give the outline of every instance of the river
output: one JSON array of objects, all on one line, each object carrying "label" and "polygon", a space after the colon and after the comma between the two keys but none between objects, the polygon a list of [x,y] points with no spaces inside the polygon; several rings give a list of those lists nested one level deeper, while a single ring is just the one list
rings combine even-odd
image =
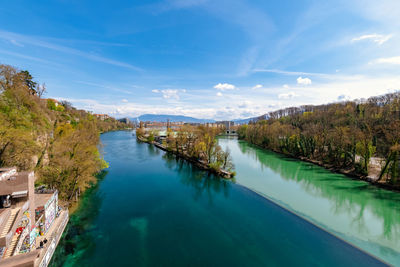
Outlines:
[{"label": "river", "polygon": [[[397,249],[399,229],[399,198],[397,194],[371,187],[367,184],[328,172],[321,168],[258,149],[243,142],[229,139],[219,139],[220,145],[230,148],[236,166],[237,176],[234,183],[209,174],[150,145],[137,142],[131,132],[120,131],[103,134],[101,138],[104,145],[104,156],[111,166],[99,179],[99,183],[85,193],[78,210],[73,214],[50,266],[271,266],[294,265],[299,266],[322,265],[326,266],[383,265],[380,261],[342,240],[346,240],[392,264],[400,263]],[[369,242],[363,242],[363,232],[375,231],[364,236],[381,237]],[[334,233],[338,238],[324,230]],[[248,189],[256,190],[258,194]]]}]

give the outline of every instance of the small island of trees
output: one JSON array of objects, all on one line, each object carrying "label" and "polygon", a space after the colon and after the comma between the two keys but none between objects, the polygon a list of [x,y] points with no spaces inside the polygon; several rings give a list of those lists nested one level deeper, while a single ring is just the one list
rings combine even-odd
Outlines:
[{"label": "small island of trees", "polygon": [[205,125],[195,126],[186,125],[174,131],[168,128],[164,136],[161,138],[158,131],[151,131],[146,132],[143,128],[137,128],[136,133],[138,139],[146,142],[155,144],[160,148],[173,153],[194,163],[198,166],[204,169],[209,170],[225,178],[232,178],[235,174],[231,156],[229,150],[223,150],[217,142],[217,137],[221,130],[220,128],[210,127]]}]

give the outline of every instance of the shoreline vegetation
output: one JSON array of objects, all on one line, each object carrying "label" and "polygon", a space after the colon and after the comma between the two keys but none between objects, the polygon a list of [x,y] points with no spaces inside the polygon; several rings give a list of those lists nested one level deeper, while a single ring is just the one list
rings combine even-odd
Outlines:
[{"label": "shoreline vegetation", "polygon": [[400,191],[400,92],[365,99],[315,106],[310,105],[297,107],[293,107],[271,112],[246,125],[240,126],[237,131],[240,139],[244,140],[259,147],[294,158],[315,164],[334,172],[340,173],[353,178],[369,182],[373,185],[389,190]]},{"label": "shoreline vegetation", "polygon": [[400,185],[394,185],[381,182],[377,181],[370,177],[366,176],[362,176],[356,173],[352,172],[347,169],[343,169],[337,168],[330,164],[326,164],[320,161],[309,159],[305,157],[296,157],[289,154],[284,153],[280,151],[265,148],[259,145],[251,143],[243,139],[239,138],[239,140],[243,140],[256,147],[260,149],[265,150],[282,155],[286,157],[313,164],[323,168],[333,173],[342,174],[346,176],[347,178],[367,182],[372,185],[383,189],[392,191],[396,192],[400,192]]},{"label": "shoreline vegetation", "polygon": [[174,131],[168,128],[166,132],[163,132],[151,130],[147,131],[143,128],[136,128],[136,138],[140,141],[155,145],[158,148],[173,154],[190,162],[202,169],[208,171],[226,179],[231,179],[236,175],[229,150],[223,151],[221,147],[218,144],[216,137],[221,131],[221,129],[200,125],[202,126],[184,126],[179,129]]},{"label": "shoreline vegetation", "polygon": [[67,207],[78,201],[80,195],[97,180],[95,176],[109,166],[102,157],[101,152],[100,133],[109,131],[126,129],[131,126],[103,114],[96,114],[75,108],[68,102],[43,97],[46,92],[46,86],[36,82],[28,71],[21,71],[9,65],[0,65],[0,167],[15,166],[21,171],[35,171],[36,179],[35,184],[58,190],[60,199]]}]

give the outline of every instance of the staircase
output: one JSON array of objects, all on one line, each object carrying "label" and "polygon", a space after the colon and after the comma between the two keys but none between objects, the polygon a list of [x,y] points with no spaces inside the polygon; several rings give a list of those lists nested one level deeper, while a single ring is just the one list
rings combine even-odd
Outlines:
[{"label": "staircase", "polygon": [[21,234],[14,234],[13,238],[4,255],[4,259],[12,256],[19,239],[20,235]]},{"label": "staircase", "polygon": [[19,208],[14,208],[16,209],[11,209],[11,213],[10,216],[7,221],[4,227],[2,233],[1,231],[0,238],[1,238],[7,235],[11,229],[12,227],[19,210]]}]

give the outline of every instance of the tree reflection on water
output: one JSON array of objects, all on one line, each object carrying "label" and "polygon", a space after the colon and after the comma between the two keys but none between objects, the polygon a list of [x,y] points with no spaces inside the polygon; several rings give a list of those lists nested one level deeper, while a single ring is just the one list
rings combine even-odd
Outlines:
[{"label": "tree reflection on water", "polygon": [[[301,186],[304,190],[308,194],[329,200],[333,205],[333,214],[337,215],[344,214],[351,219],[349,223],[360,233],[376,232],[375,230],[381,231],[381,241],[385,239],[391,244],[398,244],[400,237],[400,194],[398,193],[376,187],[366,182],[353,179],[341,174],[333,173],[319,166],[287,157],[283,155],[261,149],[244,141],[240,141],[236,143],[241,153],[246,155],[250,160],[254,160],[260,164],[261,169],[268,168],[285,180],[294,181]],[[372,229],[370,214],[371,212],[376,216],[375,220],[381,221],[383,229]],[[395,246],[391,248],[398,250]]]},{"label": "tree reflection on water", "polygon": [[219,177],[206,171],[201,170],[192,164],[174,155],[166,152],[163,156],[167,167],[168,168],[177,172],[179,176],[181,183],[194,189],[193,197],[196,201],[205,194],[206,194],[210,204],[214,203],[213,202],[213,196],[217,194],[223,194],[227,199],[229,196],[229,191],[231,186],[231,182],[225,179]]},{"label": "tree reflection on water", "polygon": [[98,216],[103,199],[103,195],[99,191],[100,182],[105,178],[108,172],[107,171],[103,171],[97,176],[98,182],[90,187],[82,196],[78,210],[70,216],[70,219],[66,227],[50,263],[49,266],[64,266],[68,265],[73,266],[75,262],[79,262],[80,259],[95,249],[94,237],[97,235],[94,222]]}]

